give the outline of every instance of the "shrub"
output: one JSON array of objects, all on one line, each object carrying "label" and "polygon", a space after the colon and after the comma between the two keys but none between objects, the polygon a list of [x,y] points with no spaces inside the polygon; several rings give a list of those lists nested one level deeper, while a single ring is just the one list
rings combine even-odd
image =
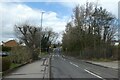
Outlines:
[{"label": "shrub", "polygon": [[2,46],[2,51],[8,52],[11,51],[11,47],[8,47]]},{"label": "shrub", "polygon": [[10,57],[2,57],[2,71],[5,71],[9,69],[11,64],[11,62],[9,58]]},{"label": "shrub", "polygon": [[[118,48],[118,52],[119,54],[120,52],[120,42]],[[118,61],[119,59],[120,61],[120,57],[118,53]]]},{"label": "shrub", "polygon": [[30,52],[29,51],[26,47],[21,46],[17,46],[12,48],[9,56],[11,60],[11,62],[21,64],[29,61],[31,56]]},{"label": "shrub", "polygon": [[0,72],[2,72],[2,57],[0,55]]}]

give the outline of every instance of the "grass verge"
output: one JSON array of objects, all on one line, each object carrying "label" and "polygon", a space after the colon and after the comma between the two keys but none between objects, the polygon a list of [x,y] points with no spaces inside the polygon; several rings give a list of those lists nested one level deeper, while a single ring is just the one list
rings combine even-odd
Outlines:
[{"label": "grass verge", "polygon": [[12,63],[10,67],[10,69],[12,69],[21,65],[21,64]]}]

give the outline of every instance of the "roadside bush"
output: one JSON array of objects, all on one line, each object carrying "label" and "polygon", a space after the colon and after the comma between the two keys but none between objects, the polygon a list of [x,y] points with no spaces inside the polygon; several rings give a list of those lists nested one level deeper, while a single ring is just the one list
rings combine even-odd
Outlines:
[{"label": "roadside bush", "polygon": [[2,72],[2,57],[0,55],[0,72]]},{"label": "roadside bush", "polygon": [[2,46],[2,51],[8,52],[11,51],[11,47],[8,47]]},{"label": "roadside bush", "polygon": [[2,57],[2,71],[5,71],[9,69],[11,64],[11,62],[9,58],[10,57]]},{"label": "roadside bush", "polygon": [[120,60],[120,53],[119,55],[120,51],[120,44],[119,42],[118,51],[118,60]]},{"label": "roadside bush", "polygon": [[11,50],[10,55],[11,62],[21,64],[29,61],[31,57],[31,55],[29,51],[26,47],[22,46],[15,46],[17,47],[13,47]]}]

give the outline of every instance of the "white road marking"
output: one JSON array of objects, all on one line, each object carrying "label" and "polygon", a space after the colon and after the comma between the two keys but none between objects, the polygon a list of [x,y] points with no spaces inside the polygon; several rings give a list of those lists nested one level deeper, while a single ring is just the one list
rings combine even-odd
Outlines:
[{"label": "white road marking", "polygon": [[73,66],[79,67],[79,66],[71,62],[69,63],[73,65],[75,65]]},{"label": "white road marking", "polygon": [[74,66],[79,67],[78,65],[74,64]]},{"label": "white road marking", "polygon": [[65,59],[61,57],[63,61],[64,60],[65,62]]},{"label": "white road marking", "polygon": [[101,79],[106,80],[100,76],[93,73],[86,69],[84,69],[85,71]]},{"label": "white road marking", "polygon": [[74,63],[70,62],[68,63],[72,64]]}]

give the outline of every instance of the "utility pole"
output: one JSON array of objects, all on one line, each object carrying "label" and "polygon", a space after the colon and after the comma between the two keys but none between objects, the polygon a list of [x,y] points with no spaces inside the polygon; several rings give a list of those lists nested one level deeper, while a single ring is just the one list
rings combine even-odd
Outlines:
[{"label": "utility pole", "polygon": [[[41,26],[39,27],[43,28],[42,27],[43,16],[44,12],[41,12]],[[41,53],[41,33],[40,35],[40,55]]]}]

